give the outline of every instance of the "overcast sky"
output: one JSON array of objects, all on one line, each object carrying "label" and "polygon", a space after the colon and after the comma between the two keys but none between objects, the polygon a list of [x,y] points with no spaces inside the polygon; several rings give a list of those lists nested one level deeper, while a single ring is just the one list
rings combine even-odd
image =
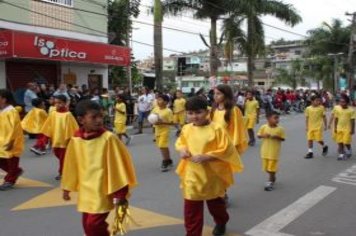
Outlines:
[{"label": "overcast sky", "polygon": [[[348,17],[344,16],[346,11],[351,12],[356,11],[356,7],[355,0],[340,0],[336,1],[332,0],[284,0],[285,3],[293,4],[303,19],[303,22],[292,28],[287,26],[282,22],[272,17],[263,17],[264,23],[288,30],[305,36],[308,30],[319,26],[323,21],[330,22],[334,17],[343,20],[344,24],[349,24]],[[167,29],[163,29],[163,47],[180,52],[189,52],[201,49],[206,49],[199,36],[194,34],[189,34]],[[189,13],[184,13],[185,17],[165,17],[163,26],[167,27],[180,29],[196,33],[201,33],[207,35],[209,31],[209,24],[208,20],[204,21],[195,20],[191,18]],[[153,45],[153,29],[152,25],[146,25],[136,22],[134,22],[133,41],[141,42]],[[288,39],[303,39],[303,37],[278,30],[265,26],[265,36],[267,42],[281,38]],[[134,20],[138,21],[153,24],[153,17],[149,12],[148,6],[153,6],[153,0],[142,0],[141,13],[139,17]],[[153,55],[153,47],[143,45],[133,42],[133,50],[134,54],[137,59],[143,59]],[[164,57],[174,53],[174,52],[164,50]]]}]

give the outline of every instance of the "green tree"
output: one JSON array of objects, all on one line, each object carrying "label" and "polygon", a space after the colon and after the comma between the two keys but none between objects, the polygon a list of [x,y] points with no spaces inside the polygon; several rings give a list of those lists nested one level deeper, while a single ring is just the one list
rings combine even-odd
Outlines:
[{"label": "green tree", "polygon": [[[230,21],[239,21],[243,18],[247,24],[247,34],[243,46],[244,52],[248,58],[248,69],[249,87],[254,85],[253,75],[254,67],[254,63],[256,56],[263,53],[265,48],[264,41],[264,29],[262,20],[262,16],[269,15],[273,16],[280,20],[285,22],[288,25],[293,26],[302,21],[301,17],[292,5],[283,3],[282,1],[276,0],[235,0],[235,5],[232,9],[233,12],[231,13],[229,18],[237,18]],[[229,27],[226,27],[227,32],[232,30],[230,25]],[[240,35],[232,36],[232,38],[240,37]],[[236,25],[237,28],[240,25]]]},{"label": "green tree", "polygon": [[304,61],[300,60],[301,59],[296,59],[291,62],[291,67],[289,70],[285,69],[279,69],[277,75],[276,79],[274,82],[275,85],[286,85],[290,86],[294,89],[295,89],[299,86],[305,86],[306,84],[305,77],[308,73],[306,69],[305,71],[305,66]]},{"label": "green tree", "polygon": [[229,12],[234,1],[232,0],[163,0],[164,11],[170,14],[176,15],[182,12],[192,12],[194,17],[197,19],[210,19],[210,29],[209,44],[205,38],[201,35],[202,42],[210,49],[210,76],[216,76],[220,62],[218,57],[219,47],[221,44],[223,38],[221,36],[218,43],[217,24],[218,20]]}]

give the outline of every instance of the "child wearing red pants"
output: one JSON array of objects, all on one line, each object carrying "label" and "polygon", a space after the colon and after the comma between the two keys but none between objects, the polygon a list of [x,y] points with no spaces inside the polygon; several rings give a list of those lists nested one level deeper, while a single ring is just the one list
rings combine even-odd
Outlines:
[{"label": "child wearing red pants", "polygon": [[22,128],[27,132],[31,134],[36,134],[37,138],[36,142],[34,146],[29,149],[37,155],[42,155],[46,154],[46,146],[48,142],[48,138],[45,135],[41,134],[41,130],[43,125],[48,117],[48,115],[46,111],[45,110],[45,104],[43,100],[39,98],[36,98],[32,100],[32,102],[33,108],[31,109],[21,122]]},{"label": "child wearing red pants", "polygon": [[20,117],[18,111],[11,105],[15,101],[11,92],[7,90],[1,89],[0,92],[0,169],[6,172],[3,184],[0,187],[0,191],[5,191],[11,189],[15,184],[19,176],[22,174],[23,170],[19,166],[19,158],[23,151],[24,147],[24,141],[23,130],[22,130]]},{"label": "child wearing red pants", "polygon": [[213,236],[224,235],[226,230],[226,225],[229,219],[224,199],[225,192],[233,183],[233,173],[243,171],[243,165],[240,161],[239,155],[228,135],[224,129],[208,120],[208,105],[206,99],[201,97],[193,97],[187,101],[186,106],[187,116],[189,123],[183,127],[181,134],[176,143],[176,148],[180,153],[181,160],[176,171],[181,180],[181,187],[183,192],[184,202],[184,213],[186,236],[202,236],[203,222],[204,201],[206,201],[210,213],[213,217],[216,225],[213,231]]},{"label": "child wearing red pants", "polygon": [[61,179],[66,148],[70,139],[74,134],[78,127],[76,120],[67,107],[67,97],[63,95],[59,95],[55,97],[55,102],[56,110],[50,113],[41,130],[41,133],[50,138],[53,151],[59,162],[58,176],[55,177],[56,181]]},{"label": "child wearing red pants", "polygon": [[79,122],[82,126],[71,139],[67,148],[62,179],[63,199],[70,200],[70,192],[78,192],[78,200],[77,205],[78,211],[83,213],[82,221],[84,230],[86,236],[109,236],[108,225],[105,220],[115,205],[120,205],[124,206],[128,204],[127,200],[129,191],[132,187],[137,186],[134,168],[132,163],[130,154],[125,146],[116,135],[104,129],[103,114],[101,106],[94,101],[85,100],[78,103],[76,107],[76,113]]}]

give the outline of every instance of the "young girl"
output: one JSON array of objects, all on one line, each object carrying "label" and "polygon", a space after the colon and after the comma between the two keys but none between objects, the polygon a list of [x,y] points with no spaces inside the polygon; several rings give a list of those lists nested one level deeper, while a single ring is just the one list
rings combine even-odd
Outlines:
[{"label": "young girl", "polygon": [[177,130],[177,135],[178,137],[181,130],[181,128],[184,126],[186,118],[185,106],[186,102],[185,97],[184,99],[182,91],[178,90],[176,93],[176,98],[174,101],[173,105],[174,121],[177,125],[176,124],[178,131]]},{"label": "young girl", "polygon": [[240,155],[248,148],[248,143],[246,133],[246,129],[244,125],[243,118],[242,114],[239,108],[235,106],[233,96],[233,92],[230,86],[222,84],[216,87],[214,93],[214,103],[210,115],[213,122],[218,124],[225,128],[238,152]]},{"label": "young girl", "polygon": [[116,131],[121,141],[123,136],[126,138],[126,144],[127,146],[130,142],[131,141],[131,137],[127,135],[126,130],[127,113],[126,112],[126,105],[124,102],[124,96],[122,95],[118,95],[117,98],[117,103],[115,106],[115,120],[114,122]]},{"label": "young girl", "polygon": [[5,191],[11,189],[15,184],[18,178],[24,171],[19,167],[19,158],[23,151],[24,147],[24,139],[23,132],[19,115],[15,108],[11,104],[15,101],[11,92],[7,90],[1,89],[0,92],[0,155],[0,169],[6,172],[3,184],[0,187],[0,191]]}]

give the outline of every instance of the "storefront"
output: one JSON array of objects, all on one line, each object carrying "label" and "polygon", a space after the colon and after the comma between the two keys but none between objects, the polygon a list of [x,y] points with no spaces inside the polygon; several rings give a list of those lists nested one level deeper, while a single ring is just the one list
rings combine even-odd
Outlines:
[{"label": "storefront", "polygon": [[128,66],[130,62],[130,49],[113,45],[86,41],[63,38],[40,34],[9,30],[0,30],[0,88],[7,88],[13,91],[24,88],[28,82],[35,81],[41,83],[58,85],[61,81],[68,84],[78,85],[87,84],[90,88],[103,87],[108,87],[108,65],[123,66]]}]

